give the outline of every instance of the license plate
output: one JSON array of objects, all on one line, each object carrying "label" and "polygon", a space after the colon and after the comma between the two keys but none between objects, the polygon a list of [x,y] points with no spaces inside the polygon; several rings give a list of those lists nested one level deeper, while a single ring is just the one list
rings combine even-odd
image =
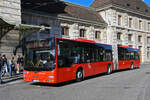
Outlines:
[{"label": "license plate", "polygon": [[33,80],[33,82],[39,82],[39,80]]}]

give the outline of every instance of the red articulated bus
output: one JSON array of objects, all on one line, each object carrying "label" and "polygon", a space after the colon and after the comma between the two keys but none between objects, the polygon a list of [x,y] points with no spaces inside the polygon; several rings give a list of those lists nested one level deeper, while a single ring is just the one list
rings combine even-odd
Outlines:
[{"label": "red articulated bus", "polygon": [[[24,81],[36,82],[47,83],[59,83],[71,80],[82,81],[85,77],[95,75],[101,73],[105,73],[109,74],[113,71],[115,71],[113,64],[112,47],[111,45],[97,43],[94,41],[82,39],[70,39],[58,38],[54,37],[56,38],[43,39],[40,40],[38,39],[27,41],[26,45],[25,62],[24,73],[23,77]],[[137,49],[126,46],[118,46],[118,66],[117,70],[138,68],[140,67],[140,63],[139,50]]]},{"label": "red articulated bus", "polygon": [[23,77],[24,81],[36,82],[47,83],[59,83],[71,80],[83,81],[84,77],[95,75],[101,73],[107,72],[108,75],[112,72],[113,68],[112,47],[111,45],[104,44],[100,44],[93,41],[81,39],[71,39],[55,38],[51,38],[49,39],[28,41],[26,45],[27,45],[26,49],[25,62],[24,73]]},{"label": "red articulated bus", "polygon": [[140,67],[140,63],[139,50],[137,49],[126,46],[118,46],[118,60],[119,58],[118,63],[118,70],[125,69],[130,69],[139,68]]}]

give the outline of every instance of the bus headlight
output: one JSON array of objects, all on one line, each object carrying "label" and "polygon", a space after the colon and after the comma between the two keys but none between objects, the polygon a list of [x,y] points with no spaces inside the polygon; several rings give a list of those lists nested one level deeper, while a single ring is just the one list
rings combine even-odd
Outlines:
[{"label": "bus headlight", "polygon": [[28,72],[23,72],[25,74]]},{"label": "bus headlight", "polygon": [[54,78],[54,76],[48,76],[48,78]]}]

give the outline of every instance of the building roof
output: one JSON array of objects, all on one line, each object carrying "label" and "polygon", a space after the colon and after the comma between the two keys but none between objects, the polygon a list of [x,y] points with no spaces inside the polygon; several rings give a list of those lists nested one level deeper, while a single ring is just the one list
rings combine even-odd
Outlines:
[{"label": "building roof", "polygon": [[110,4],[115,4],[123,7],[137,11],[139,11],[145,13],[149,13],[150,15],[150,8],[146,3],[145,5],[144,1],[140,0],[96,0],[89,6],[93,8],[97,8]]},{"label": "building roof", "polygon": [[36,0],[36,3],[35,0],[24,0],[22,3],[22,10],[29,10],[43,12],[50,14],[55,14],[59,16],[73,17],[73,18],[86,20],[98,23],[105,23],[102,17],[93,9],[89,7],[79,6],[81,5],[76,5],[71,3],[65,2],[51,2],[51,0]]},{"label": "building roof", "polygon": [[65,13],[61,14],[62,15],[68,16],[76,18],[85,19],[83,20],[95,21],[96,22],[105,23],[103,19],[99,14],[97,14],[99,13],[94,10],[90,8],[77,5],[69,3],[65,3],[66,5],[65,10],[64,8]]}]

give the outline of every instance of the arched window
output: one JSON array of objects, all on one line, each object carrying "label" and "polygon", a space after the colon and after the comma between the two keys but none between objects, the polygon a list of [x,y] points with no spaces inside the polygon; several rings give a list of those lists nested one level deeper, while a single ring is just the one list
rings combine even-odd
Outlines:
[{"label": "arched window", "polygon": [[85,37],[86,31],[85,29],[80,29],[80,37]]},{"label": "arched window", "polygon": [[95,31],[95,39],[99,39],[100,41],[101,37],[101,32],[99,31]]},{"label": "arched window", "polygon": [[60,27],[62,28],[62,30],[61,34],[64,35],[68,36],[69,34],[69,27],[65,26]]},{"label": "arched window", "polygon": [[128,34],[128,41],[132,41],[132,34]]}]

